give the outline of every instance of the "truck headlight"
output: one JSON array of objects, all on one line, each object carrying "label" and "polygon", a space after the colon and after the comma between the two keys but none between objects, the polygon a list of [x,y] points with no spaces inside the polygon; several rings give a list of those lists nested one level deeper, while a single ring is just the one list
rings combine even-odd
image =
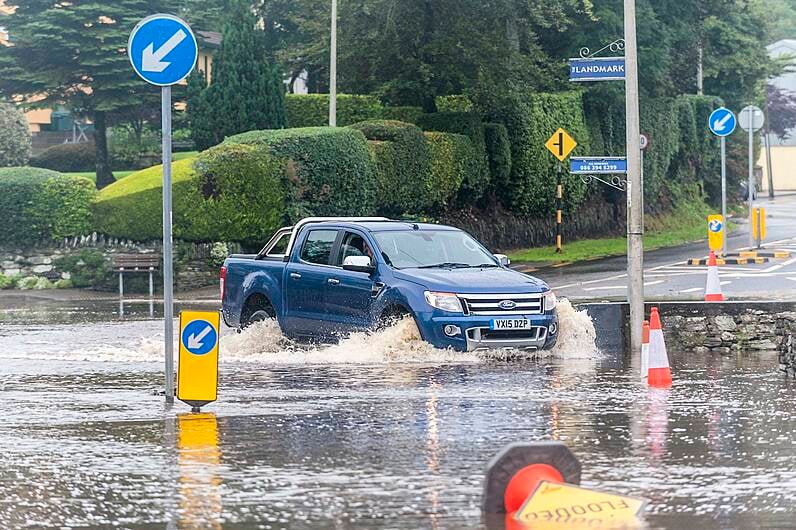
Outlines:
[{"label": "truck headlight", "polygon": [[550,311],[555,309],[557,304],[557,299],[555,294],[553,291],[549,291],[544,294],[544,311]]},{"label": "truck headlight", "polygon": [[457,295],[450,293],[425,291],[424,295],[428,304],[433,307],[444,311],[462,313],[463,311],[461,303]]}]

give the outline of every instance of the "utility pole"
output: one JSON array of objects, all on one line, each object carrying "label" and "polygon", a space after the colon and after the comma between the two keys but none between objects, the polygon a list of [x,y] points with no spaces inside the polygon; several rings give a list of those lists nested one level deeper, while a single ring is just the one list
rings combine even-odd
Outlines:
[{"label": "utility pole", "polygon": [[628,250],[627,254],[628,292],[628,299],[630,307],[630,344],[632,353],[640,353],[642,340],[642,326],[644,317],[643,266],[643,226],[641,168],[638,82],[638,59],[636,29],[636,11],[635,0],[624,0],[624,17],[626,76],[626,134],[627,144],[626,148],[628,168],[627,179],[627,230]]},{"label": "utility pole", "polygon": [[331,30],[330,75],[329,98],[329,127],[336,127],[336,107],[337,85],[337,0],[331,0]]}]

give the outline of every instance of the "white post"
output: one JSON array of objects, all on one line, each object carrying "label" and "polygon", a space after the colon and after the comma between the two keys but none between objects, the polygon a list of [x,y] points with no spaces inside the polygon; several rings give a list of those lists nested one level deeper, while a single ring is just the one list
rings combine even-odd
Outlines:
[{"label": "white post", "polygon": [[721,183],[722,205],[722,219],[723,227],[722,229],[724,234],[723,241],[722,255],[727,256],[727,241],[728,237],[727,224],[727,194],[726,171],[726,137],[722,136],[720,139],[721,149]]},{"label": "white post", "polygon": [[641,349],[644,312],[643,269],[643,226],[641,170],[640,163],[640,134],[638,88],[638,62],[636,32],[636,11],[635,0],[624,0],[624,11],[626,90],[626,131],[627,145],[626,149],[628,166],[627,181],[627,198],[628,220],[627,225],[628,247],[628,299],[630,307],[630,344],[632,353],[639,353]]},{"label": "white post", "polygon": [[337,0],[331,0],[332,4],[331,9],[331,39],[329,92],[329,127],[336,127],[336,107],[337,85]]},{"label": "white post", "polygon": [[172,240],[172,190],[171,167],[172,156],[171,133],[171,86],[163,86],[162,91],[162,150],[163,172],[163,253],[164,307],[165,365],[165,399],[167,404],[172,404],[174,400],[174,373],[173,350],[174,346],[173,327],[174,320],[173,301],[173,263]]}]

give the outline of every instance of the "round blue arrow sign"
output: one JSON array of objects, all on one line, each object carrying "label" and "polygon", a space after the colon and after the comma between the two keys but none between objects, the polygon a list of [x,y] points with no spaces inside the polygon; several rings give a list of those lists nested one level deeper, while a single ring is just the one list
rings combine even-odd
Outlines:
[{"label": "round blue arrow sign", "polygon": [[128,55],[132,65],[137,74],[148,83],[159,86],[169,86],[179,82],[189,75],[197,61],[198,49],[196,38],[186,22],[175,16],[167,14],[156,14],[141,20],[132,31],[128,43]]},{"label": "round blue arrow sign", "polygon": [[211,351],[216,345],[218,337],[215,328],[207,320],[195,320],[186,325],[182,332],[181,339],[183,345],[187,351],[195,355],[204,355]]},{"label": "round blue arrow sign", "polygon": [[723,226],[721,222],[717,220],[712,220],[709,224],[709,228],[711,232],[717,233],[721,231],[722,227]]},{"label": "round blue arrow sign", "polygon": [[712,133],[720,137],[726,137],[733,133],[737,125],[737,121],[733,112],[725,107],[721,107],[713,111],[710,116],[708,122],[708,126]]}]

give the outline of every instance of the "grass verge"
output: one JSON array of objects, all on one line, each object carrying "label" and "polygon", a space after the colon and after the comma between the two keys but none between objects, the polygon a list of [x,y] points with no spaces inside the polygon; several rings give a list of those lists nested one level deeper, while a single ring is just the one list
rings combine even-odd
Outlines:
[{"label": "grass verge", "polygon": [[[706,218],[712,211],[703,201],[691,201],[680,206],[674,211],[657,217],[648,217],[645,222],[644,250],[649,250],[675,246],[707,238]],[[560,255],[555,252],[555,246],[515,250],[508,254],[512,262],[541,262],[556,263],[573,262],[610,256],[625,255],[627,250],[627,239],[623,237],[579,240],[570,243],[564,242],[563,251]]]}]

